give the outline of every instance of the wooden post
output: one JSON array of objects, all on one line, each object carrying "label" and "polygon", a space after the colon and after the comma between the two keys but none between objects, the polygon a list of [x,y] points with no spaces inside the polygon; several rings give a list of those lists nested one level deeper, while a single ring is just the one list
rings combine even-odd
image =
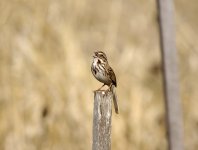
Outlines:
[{"label": "wooden post", "polygon": [[95,91],[94,94],[94,101],[93,120],[93,137],[92,150],[110,150],[111,148],[111,125],[112,107],[112,99],[113,97],[112,92],[99,91]]},{"label": "wooden post", "polygon": [[169,150],[182,150],[184,149],[183,138],[183,124],[181,106],[181,101],[179,92],[179,88],[178,81],[179,81],[178,76],[177,57],[175,39],[175,34],[173,18],[173,4],[172,0],[157,0],[158,4],[158,9],[159,13],[161,44],[162,56],[164,75],[164,87],[166,103],[166,107],[168,132]]}]

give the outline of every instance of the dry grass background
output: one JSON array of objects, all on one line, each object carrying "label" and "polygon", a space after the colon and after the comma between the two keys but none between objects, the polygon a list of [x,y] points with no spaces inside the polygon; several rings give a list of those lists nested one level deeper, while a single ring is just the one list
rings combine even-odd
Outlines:
[{"label": "dry grass background", "polygon": [[[93,51],[98,50],[104,50],[109,58],[110,63],[117,75],[118,85],[117,91],[119,99],[120,115],[113,113],[112,150],[163,150],[167,149],[165,124],[160,51],[155,0],[102,0],[98,1],[88,0],[81,1],[67,0],[0,0],[0,7],[0,96],[0,149],[5,150],[86,150],[91,149],[92,137],[92,126],[93,90],[98,88],[101,84],[94,79],[90,71]],[[198,146],[198,103],[197,99],[198,95],[198,59],[198,22],[197,18],[198,8],[196,0],[175,0],[176,13],[175,17],[176,21],[177,45],[179,57],[181,94],[183,104],[185,135],[185,144],[186,150],[196,150]]]}]

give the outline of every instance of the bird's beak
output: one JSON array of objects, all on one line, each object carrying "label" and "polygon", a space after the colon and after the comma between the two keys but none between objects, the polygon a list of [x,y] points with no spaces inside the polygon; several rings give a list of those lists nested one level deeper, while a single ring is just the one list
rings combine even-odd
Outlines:
[{"label": "bird's beak", "polygon": [[96,57],[97,53],[98,52],[94,52],[93,58],[96,58],[97,56]]}]

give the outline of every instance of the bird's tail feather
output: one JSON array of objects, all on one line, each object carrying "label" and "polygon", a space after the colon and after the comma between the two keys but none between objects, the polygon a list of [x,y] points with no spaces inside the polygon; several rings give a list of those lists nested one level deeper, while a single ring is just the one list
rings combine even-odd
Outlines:
[{"label": "bird's tail feather", "polygon": [[115,111],[118,115],[119,113],[118,102],[117,104],[118,100],[117,102],[117,97],[115,89],[115,85],[112,85],[111,88],[111,90],[113,94],[113,100]]}]

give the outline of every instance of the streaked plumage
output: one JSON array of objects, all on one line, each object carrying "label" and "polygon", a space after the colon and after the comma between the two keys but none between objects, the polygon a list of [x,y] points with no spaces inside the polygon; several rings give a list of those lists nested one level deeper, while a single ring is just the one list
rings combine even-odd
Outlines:
[{"label": "streaked plumage", "polygon": [[114,102],[115,112],[118,113],[118,108],[117,99],[115,91],[115,87],[117,87],[116,77],[114,72],[112,68],[109,66],[106,54],[104,52],[100,51],[96,51],[95,53],[94,51],[93,62],[91,68],[91,70],[93,74],[96,79],[104,84],[101,88],[97,89],[99,90],[105,85],[109,86],[109,87],[112,91],[114,96],[113,97]]}]

